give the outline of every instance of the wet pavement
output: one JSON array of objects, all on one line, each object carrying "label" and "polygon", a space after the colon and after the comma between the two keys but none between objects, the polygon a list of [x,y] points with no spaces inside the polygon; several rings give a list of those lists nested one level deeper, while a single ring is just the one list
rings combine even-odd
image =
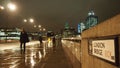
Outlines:
[{"label": "wet pavement", "polygon": [[34,43],[31,43],[26,46],[26,50],[25,52],[20,50],[19,46],[14,47],[9,49],[10,48],[6,49],[0,49],[0,68],[72,68],[71,63],[70,63],[68,58],[66,57],[61,45],[60,43],[57,47],[53,48],[52,46],[54,45],[50,44],[49,44],[45,42],[44,41],[43,45],[38,44],[40,43],[35,44],[33,44],[37,42],[32,42]]}]

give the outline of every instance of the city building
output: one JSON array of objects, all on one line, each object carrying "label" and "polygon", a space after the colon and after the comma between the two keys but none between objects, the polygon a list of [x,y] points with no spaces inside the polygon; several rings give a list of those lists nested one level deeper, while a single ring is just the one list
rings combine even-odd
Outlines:
[{"label": "city building", "polygon": [[19,40],[20,32],[18,28],[0,28],[0,40]]},{"label": "city building", "polygon": [[94,12],[92,11],[94,10],[90,10],[88,13],[88,16],[85,21],[85,29],[87,29],[98,24],[98,16],[96,16]]},{"label": "city building", "polygon": [[82,22],[80,23],[78,23],[78,32],[79,34],[82,33],[82,32],[85,28],[85,24]]},{"label": "city building", "polygon": [[71,27],[70,27],[68,23],[66,23],[65,26],[64,30],[62,32],[62,37],[64,38],[69,37],[73,37],[76,33],[75,28]]}]

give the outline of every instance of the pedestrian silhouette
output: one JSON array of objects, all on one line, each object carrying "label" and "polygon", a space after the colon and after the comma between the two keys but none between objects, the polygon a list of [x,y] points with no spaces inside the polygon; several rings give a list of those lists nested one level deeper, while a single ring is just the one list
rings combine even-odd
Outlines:
[{"label": "pedestrian silhouette", "polygon": [[41,35],[39,37],[40,46],[42,47],[42,43],[44,43],[42,41],[43,39]]},{"label": "pedestrian silhouette", "polygon": [[53,47],[53,51],[57,50],[55,49],[56,47],[56,40],[54,35],[52,39]]},{"label": "pedestrian silhouette", "polygon": [[20,36],[20,48],[22,53],[22,46],[23,44],[24,52],[25,54],[26,46],[26,42],[29,42],[28,35],[24,29],[22,29]]},{"label": "pedestrian silhouette", "polygon": [[42,36],[40,34],[39,39],[41,45],[42,43]]}]

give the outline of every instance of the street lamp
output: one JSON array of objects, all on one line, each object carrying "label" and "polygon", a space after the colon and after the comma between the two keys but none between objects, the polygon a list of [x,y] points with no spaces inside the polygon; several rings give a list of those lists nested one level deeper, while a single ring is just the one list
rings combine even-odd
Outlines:
[{"label": "street lamp", "polygon": [[39,28],[41,28],[41,25],[38,25]]},{"label": "street lamp", "polygon": [[34,21],[34,19],[30,18],[29,21],[31,23],[35,22]]},{"label": "street lamp", "polygon": [[22,20],[25,22],[27,22],[27,19]]},{"label": "street lamp", "polygon": [[45,27],[44,29],[43,27],[43,31],[46,31]]},{"label": "street lamp", "polygon": [[28,22],[33,23],[34,21],[34,19],[30,18],[31,19],[26,20],[28,19],[24,19],[23,22]]},{"label": "street lamp", "polygon": [[16,5],[12,3],[10,3],[7,5],[8,7],[11,11],[15,11],[16,9]]},{"label": "street lamp", "polygon": [[6,9],[2,6],[0,6],[0,9],[2,10]]}]

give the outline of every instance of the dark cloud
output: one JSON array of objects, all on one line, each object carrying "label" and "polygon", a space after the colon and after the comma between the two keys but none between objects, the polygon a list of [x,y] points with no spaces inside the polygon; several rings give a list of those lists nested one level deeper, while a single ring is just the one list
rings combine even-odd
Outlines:
[{"label": "dark cloud", "polygon": [[[10,16],[8,12],[9,18],[6,19],[5,15],[1,14],[0,15],[0,20],[1,18],[0,24],[2,24],[4,26],[12,22],[14,24],[10,26],[19,26],[17,27],[25,26],[32,30],[32,25],[28,24],[23,24],[23,22],[21,20],[25,18],[32,17],[36,20],[35,22],[36,24],[40,24],[48,30],[51,30],[58,31],[63,28],[66,22],[68,22],[72,27],[77,28],[77,24],[81,21],[84,21],[86,19],[88,11],[91,9],[93,9],[95,13],[98,17],[99,18],[99,22],[101,22],[116,15],[120,13],[120,8],[119,3],[120,5],[120,0],[11,0],[18,5],[18,9],[17,13],[13,15],[12,13]],[[4,24],[1,22],[5,22]],[[5,21],[6,20],[8,21]]]}]

